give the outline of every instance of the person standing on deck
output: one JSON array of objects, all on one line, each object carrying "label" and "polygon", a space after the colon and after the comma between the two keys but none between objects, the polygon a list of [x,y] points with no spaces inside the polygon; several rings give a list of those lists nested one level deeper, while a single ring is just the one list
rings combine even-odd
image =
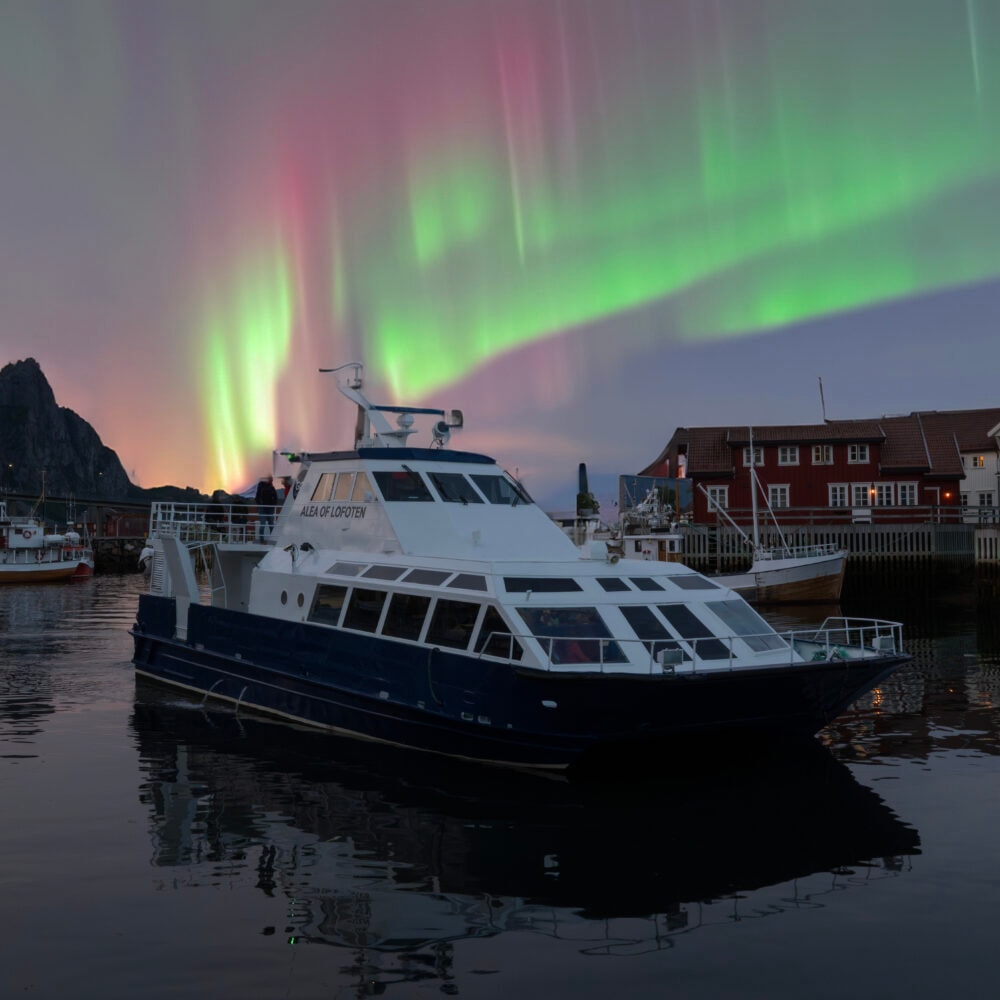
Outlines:
[{"label": "person standing on deck", "polygon": [[277,504],[277,493],[271,476],[261,477],[255,493],[255,502],[258,508],[259,526],[259,538],[261,542],[273,532],[275,520],[275,511]]}]

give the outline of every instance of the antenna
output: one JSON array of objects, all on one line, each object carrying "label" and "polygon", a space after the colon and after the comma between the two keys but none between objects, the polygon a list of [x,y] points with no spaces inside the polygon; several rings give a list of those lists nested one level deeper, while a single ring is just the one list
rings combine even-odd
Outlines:
[{"label": "antenna", "polygon": [[822,417],[824,423],[827,421],[823,388],[822,378],[818,376],[819,390],[821,403]]}]

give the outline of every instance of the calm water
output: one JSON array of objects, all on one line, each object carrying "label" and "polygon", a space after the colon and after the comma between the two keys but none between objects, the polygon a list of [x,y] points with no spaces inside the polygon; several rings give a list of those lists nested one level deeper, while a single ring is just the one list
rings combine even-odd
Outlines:
[{"label": "calm water", "polygon": [[[141,578],[101,577],[79,584],[3,589],[0,605],[0,996],[306,998],[457,995],[468,997],[796,997],[994,995],[997,904],[1000,900],[999,585],[956,567],[851,580],[845,611],[904,619],[916,662],[790,760],[754,760],[735,753],[719,775],[695,758],[647,761],[643,776],[582,784],[443,765],[417,754],[392,753],[219,712],[134,683],[128,633]],[[784,613],[778,621],[816,620],[808,611]]]}]

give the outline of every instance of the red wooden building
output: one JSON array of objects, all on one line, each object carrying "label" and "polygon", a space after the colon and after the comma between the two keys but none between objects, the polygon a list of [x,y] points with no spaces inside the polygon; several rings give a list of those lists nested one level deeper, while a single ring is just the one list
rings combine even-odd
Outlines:
[{"label": "red wooden building", "polygon": [[[833,420],[813,425],[752,427],[757,477],[761,485],[758,502],[765,496],[773,509],[788,508],[780,518],[784,524],[828,519],[832,521],[926,521],[932,511],[934,519],[957,520],[961,517],[966,453],[980,449],[997,450],[988,432],[1000,421],[1000,409],[914,412],[908,415],[859,420]],[[706,492],[732,513],[751,509],[750,443],[751,427],[677,427],[662,453],[639,474],[649,476],[687,476],[695,482],[693,516],[696,522],[715,520]]]}]

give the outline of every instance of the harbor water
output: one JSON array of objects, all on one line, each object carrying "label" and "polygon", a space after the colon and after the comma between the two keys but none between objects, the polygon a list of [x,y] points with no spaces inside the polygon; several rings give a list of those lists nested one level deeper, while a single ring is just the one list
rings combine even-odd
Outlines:
[{"label": "harbor water", "polygon": [[[850,574],[842,613],[901,619],[914,661],[809,743],[764,755],[731,748],[711,758],[683,748],[578,782],[444,762],[422,755],[318,734],[220,709],[134,680],[129,632],[142,577],[101,576],[74,584],[5,587],[0,596],[0,997],[307,998],[462,996],[470,998],[829,997],[991,995],[1000,879],[1000,582],[965,563]],[[798,625],[839,609],[785,609],[767,616],[778,625]]]}]

